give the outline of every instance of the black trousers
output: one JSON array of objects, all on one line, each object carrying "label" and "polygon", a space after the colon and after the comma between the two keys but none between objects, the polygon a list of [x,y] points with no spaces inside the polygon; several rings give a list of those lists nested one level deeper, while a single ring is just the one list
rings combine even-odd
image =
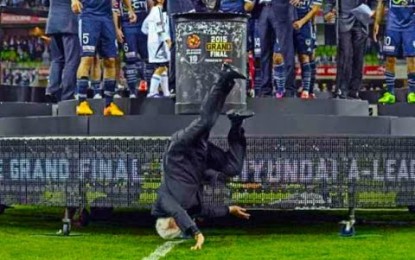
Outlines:
[{"label": "black trousers", "polygon": [[[202,169],[212,169],[222,173],[229,177],[235,176],[241,172],[246,151],[246,140],[243,129],[240,124],[232,124],[228,136],[229,150],[225,152],[220,148],[208,141],[210,132],[217,120],[223,108],[226,98],[231,90],[235,83],[232,79],[227,79],[225,75],[219,79],[218,83],[214,84],[209,92],[203,100],[199,117],[191,122],[186,128],[178,131],[172,135],[170,143],[166,153],[167,156],[174,156],[181,152],[191,150],[193,154],[199,154],[206,158],[205,165],[194,165],[198,162],[193,162],[194,169],[192,169],[192,172]],[[170,166],[166,165],[167,169]]]},{"label": "black trousers", "polygon": [[356,95],[360,89],[362,82],[364,57],[368,33],[365,29],[359,22],[355,22],[355,24],[350,31],[344,32],[340,32],[339,35],[337,59],[336,91],[341,90],[343,94],[352,95]]}]

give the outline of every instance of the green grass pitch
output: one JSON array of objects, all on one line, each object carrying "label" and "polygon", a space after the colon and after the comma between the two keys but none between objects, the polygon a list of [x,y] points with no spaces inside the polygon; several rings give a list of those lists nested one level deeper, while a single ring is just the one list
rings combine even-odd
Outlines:
[{"label": "green grass pitch", "polygon": [[[208,222],[201,225],[206,241],[203,250],[195,252],[188,249],[194,244],[193,240],[187,240],[177,245],[162,259],[317,259],[415,259],[415,231],[414,227],[415,215],[402,210],[357,211],[358,222],[355,236],[347,238],[339,236],[340,226],[336,223],[347,216],[347,211],[271,211],[253,212],[252,219],[246,222],[229,218]],[[55,234],[61,228],[62,208],[16,206],[15,208],[7,209],[0,217],[0,259],[48,259],[142,259],[150,255],[165,242],[156,235],[152,226],[154,221],[146,212],[138,212],[130,210],[116,210],[110,220],[92,221],[88,227],[73,227],[71,235],[66,237]]]}]

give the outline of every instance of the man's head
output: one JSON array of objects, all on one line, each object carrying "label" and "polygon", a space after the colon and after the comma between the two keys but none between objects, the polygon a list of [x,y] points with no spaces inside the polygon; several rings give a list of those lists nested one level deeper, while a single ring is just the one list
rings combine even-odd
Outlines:
[{"label": "man's head", "polygon": [[156,230],[159,235],[164,239],[173,239],[178,237],[181,235],[181,231],[172,217],[167,217],[169,218],[158,218],[156,222]]}]

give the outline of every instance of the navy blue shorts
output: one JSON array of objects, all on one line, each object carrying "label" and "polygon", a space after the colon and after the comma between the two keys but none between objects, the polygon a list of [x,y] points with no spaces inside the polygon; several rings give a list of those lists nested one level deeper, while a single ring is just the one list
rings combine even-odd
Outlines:
[{"label": "navy blue shorts", "polygon": [[79,36],[81,44],[82,53],[82,57],[87,56],[95,56],[97,52],[101,58],[113,58],[117,57],[117,45],[116,40],[115,27],[113,22],[112,17],[103,16],[99,16],[83,15],[79,21]]},{"label": "navy blue shorts", "polygon": [[139,24],[135,26],[128,26],[122,25],[122,29],[124,36],[124,41],[123,45],[124,53],[124,60],[127,62],[135,62],[141,60],[148,60],[147,41],[147,35],[141,32],[141,24]]},{"label": "navy blue shorts", "polygon": [[402,49],[404,57],[410,57],[415,56],[415,28],[409,31],[402,31],[386,30],[382,49],[384,55],[397,57],[401,52]]},{"label": "navy blue shorts", "polygon": [[304,54],[311,55],[315,49],[316,37],[314,26],[312,22],[308,22],[301,27],[300,30],[294,30],[294,45],[295,49],[298,54]]}]

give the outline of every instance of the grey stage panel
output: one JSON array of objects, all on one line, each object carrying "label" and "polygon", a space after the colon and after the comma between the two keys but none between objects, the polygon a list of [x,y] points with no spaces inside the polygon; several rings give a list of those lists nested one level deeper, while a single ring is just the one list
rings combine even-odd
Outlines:
[{"label": "grey stage panel", "polygon": [[45,116],[52,115],[52,105],[50,104],[37,103],[21,102],[0,102],[0,117],[15,117],[38,116]]},{"label": "grey stage panel", "polygon": [[15,118],[0,118],[0,136],[65,136],[88,135],[88,117],[51,117],[37,117]]},{"label": "grey stage panel", "polygon": [[[276,116],[270,117],[269,115],[259,114],[247,120],[244,124],[246,130],[246,134],[250,136],[260,136],[315,135],[390,135],[390,119],[386,118],[343,116],[324,116],[320,115],[308,116],[291,115],[289,116]],[[187,126],[197,116],[175,115],[143,116],[127,116],[122,118],[106,117],[90,117],[90,135],[105,136],[168,136],[178,130]],[[221,116],[215,126],[212,132],[212,136],[226,136],[230,126],[229,120],[225,116]]]},{"label": "grey stage panel", "polygon": [[278,114],[283,115],[297,114],[302,115],[331,115],[354,116],[369,116],[369,105],[367,101],[358,100],[336,99],[325,99],[303,100],[296,98],[287,98],[279,100],[272,98],[255,98],[253,99],[248,99],[247,107],[257,113],[262,113],[272,115]]},{"label": "grey stage panel", "polygon": [[378,115],[381,116],[389,116],[410,117],[415,117],[415,105],[406,103],[407,102],[400,102],[402,103],[398,103],[386,105],[379,104],[378,107]]},{"label": "grey stage panel", "polygon": [[394,136],[415,136],[415,118],[391,118],[391,135]]}]

